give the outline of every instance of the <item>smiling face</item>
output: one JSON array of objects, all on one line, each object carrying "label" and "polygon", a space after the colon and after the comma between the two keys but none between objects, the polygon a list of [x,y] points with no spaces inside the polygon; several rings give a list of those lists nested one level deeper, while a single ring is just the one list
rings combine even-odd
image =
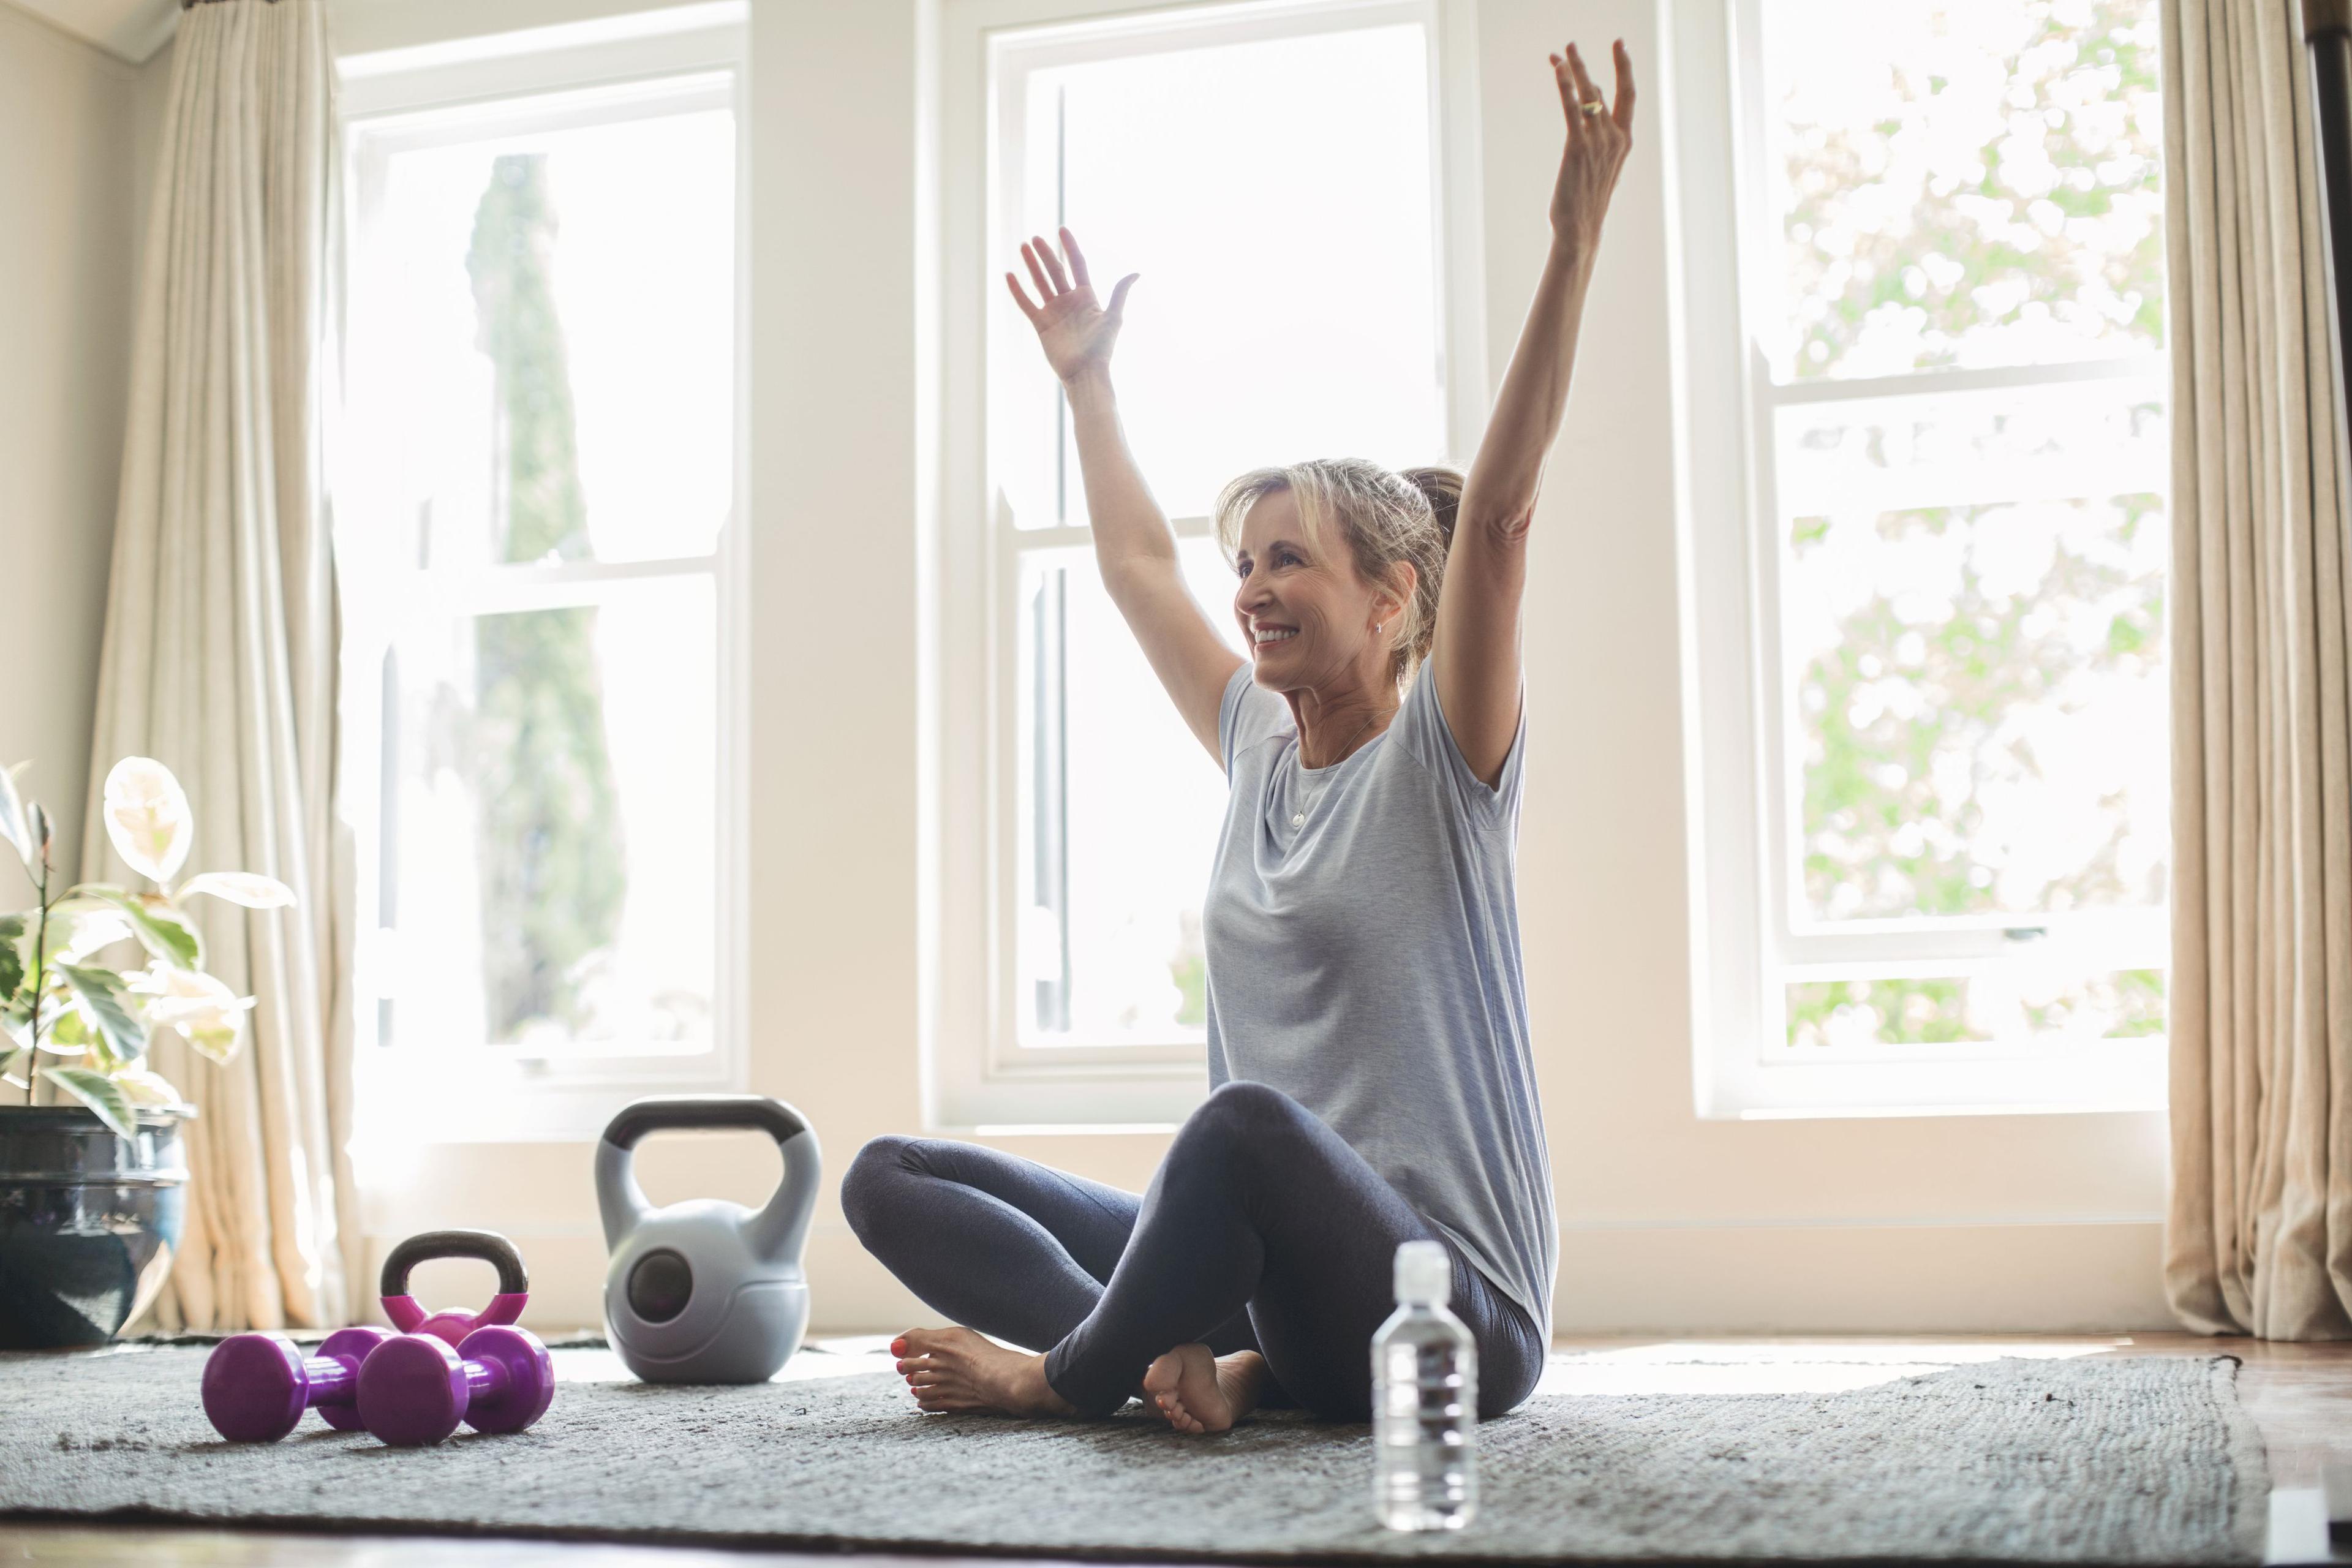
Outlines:
[{"label": "smiling face", "polygon": [[1357,684],[1385,667],[1388,656],[1372,625],[1392,620],[1398,609],[1397,598],[1363,580],[1344,548],[1333,548],[1310,535],[1294,494],[1285,488],[1262,494],[1249,506],[1235,548],[1236,589],[1234,610],[1252,654],[1255,682],[1278,692]]}]

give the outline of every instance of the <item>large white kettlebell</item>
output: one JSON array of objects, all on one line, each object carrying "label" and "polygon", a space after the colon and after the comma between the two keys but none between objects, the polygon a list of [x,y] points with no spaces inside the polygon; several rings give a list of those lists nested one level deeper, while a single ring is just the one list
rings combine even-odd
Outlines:
[{"label": "large white kettlebell", "polygon": [[[611,1258],[604,1290],[604,1313],[611,1343],[631,1372],[649,1382],[725,1384],[761,1382],[772,1376],[801,1345],[810,1310],[802,1259],[823,1165],[816,1134],[799,1112],[781,1101],[754,1095],[646,1098],[622,1110],[605,1129],[596,1152],[595,1177],[604,1230]],[[782,1179],[766,1205],[756,1212],[723,1200],[696,1199],[655,1210],[633,1174],[634,1147],[648,1132],[671,1129],[751,1129],[768,1131],[781,1147]]]}]

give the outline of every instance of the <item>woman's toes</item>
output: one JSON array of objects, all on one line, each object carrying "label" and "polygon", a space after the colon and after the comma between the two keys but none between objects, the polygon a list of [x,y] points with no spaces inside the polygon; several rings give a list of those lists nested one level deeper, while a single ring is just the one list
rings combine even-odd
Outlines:
[{"label": "woman's toes", "polygon": [[1177,1352],[1172,1352],[1156,1358],[1150,1365],[1143,1377],[1143,1387],[1163,1399],[1176,1391],[1182,1373],[1181,1359]]},{"label": "woman's toes", "polygon": [[910,1330],[893,1342],[893,1352],[907,1358],[931,1357],[957,1349],[956,1342],[966,1331],[952,1328]]}]

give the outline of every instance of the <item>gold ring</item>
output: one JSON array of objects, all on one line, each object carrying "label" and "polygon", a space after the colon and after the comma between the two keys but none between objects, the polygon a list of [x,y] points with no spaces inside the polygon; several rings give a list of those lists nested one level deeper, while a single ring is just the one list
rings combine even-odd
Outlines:
[{"label": "gold ring", "polygon": [[1601,113],[1604,106],[1601,100],[1580,100],[1579,106],[1580,112],[1588,118]]}]

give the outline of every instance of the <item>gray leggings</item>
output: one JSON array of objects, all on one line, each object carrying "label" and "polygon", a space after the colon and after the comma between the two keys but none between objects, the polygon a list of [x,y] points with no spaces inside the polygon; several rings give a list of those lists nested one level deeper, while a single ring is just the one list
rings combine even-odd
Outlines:
[{"label": "gray leggings", "polygon": [[1542,1369],[1545,1348],[1528,1312],[1502,1294],[1330,1128],[1287,1096],[1261,1083],[1223,1085],[1180,1129],[1146,1195],[1137,1195],[994,1151],[956,1142],[890,1136],[867,1142],[843,1180],[844,1210],[861,1242],[931,1309],[965,1326],[1045,1354],[1047,1383],[1084,1415],[1108,1414],[1129,1399],[1151,1360],[1180,1344],[1202,1342],[1218,1355],[1252,1348],[1265,1355],[1273,1384],[1266,1404],[1296,1405],[1329,1419],[1370,1418],[1370,1338],[1392,1310],[1393,1252],[1406,1239],[1438,1240],[1454,1258],[1452,1306],[1478,1344],[1480,1415],[1507,1412],[1529,1395]]}]

